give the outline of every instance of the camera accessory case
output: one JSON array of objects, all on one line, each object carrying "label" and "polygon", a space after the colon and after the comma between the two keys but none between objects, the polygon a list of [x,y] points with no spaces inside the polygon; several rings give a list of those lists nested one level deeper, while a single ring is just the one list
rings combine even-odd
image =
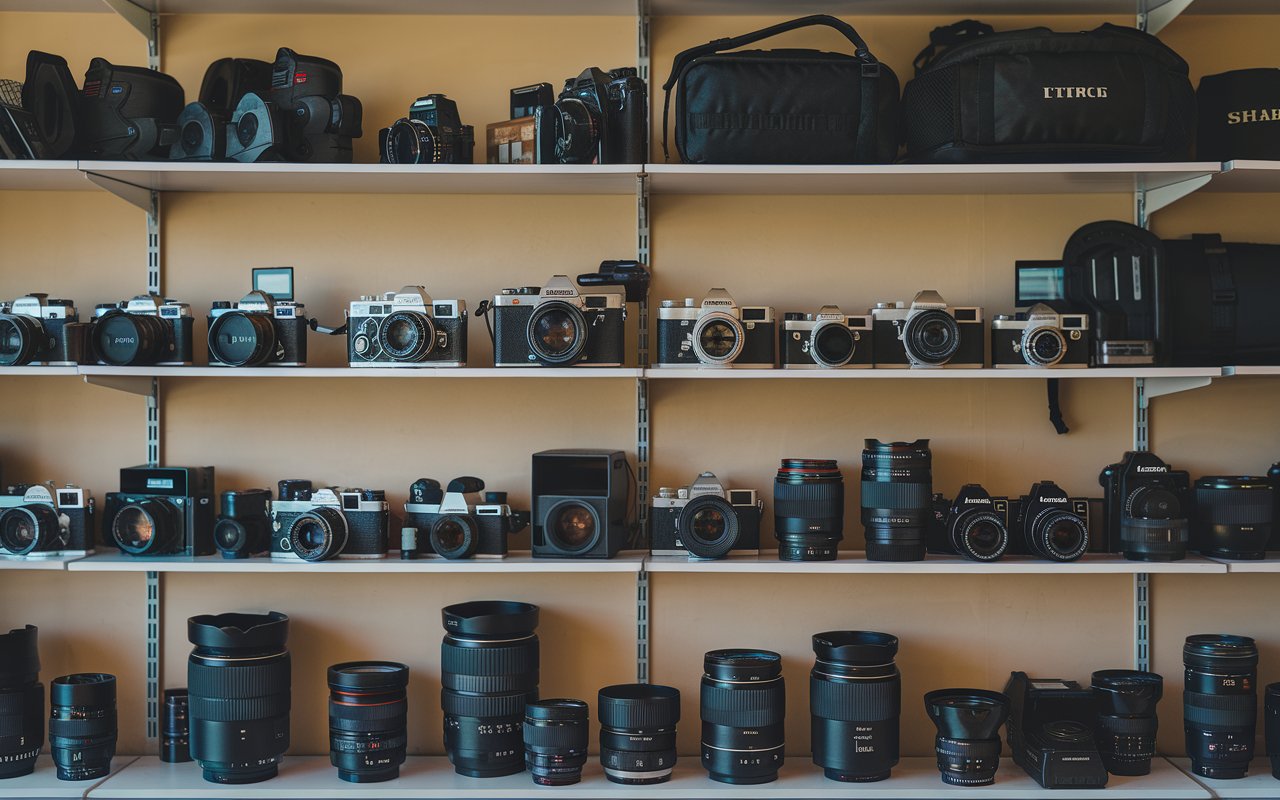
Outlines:
[{"label": "camera accessory case", "polygon": [[44,143],[44,158],[57,159],[67,157],[74,148],[77,130],[78,92],[76,84],[65,59],[53,54],[32,50],[28,55],[22,94],[23,107],[31,113]]},{"label": "camera accessory case", "polygon": [[1236,70],[1203,77],[1196,92],[1199,112],[1199,128],[1197,140],[1197,158],[1206,161],[1227,161],[1241,159],[1280,160],[1280,68],[1258,68]]}]

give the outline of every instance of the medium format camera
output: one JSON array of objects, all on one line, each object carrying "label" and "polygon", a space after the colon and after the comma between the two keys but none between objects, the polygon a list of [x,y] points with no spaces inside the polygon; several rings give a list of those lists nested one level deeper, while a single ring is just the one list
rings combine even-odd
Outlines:
[{"label": "medium format camera", "polygon": [[224,559],[241,559],[267,553],[270,548],[271,535],[270,528],[271,491],[266,489],[248,489],[240,491],[225,491],[221,493],[221,512],[217,518],[214,529],[214,543]]},{"label": "medium format camera", "polygon": [[214,467],[156,467],[140,466],[120,469],[120,491],[107,494],[104,501],[103,522],[103,539],[111,541],[126,554],[145,557],[170,555],[201,556],[214,554],[213,532],[215,512],[214,503]]},{"label": "medium format camera", "polygon": [[[437,480],[423,478],[411,484],[409,499],[405,504],[404,526],[418,528],[418,552],[450,559],[477,557],[502,558],[508,553],[508,536],[524,529],[528,524],[528,512],[516,512],[506,502],[506,492],[484,492],[485,484],[480,478],[464,476],[451,480],[443,493]],[[483,492],[483,502],[476,502],[477,496]]]},{"label": "medium format camera", "polygon": [[364,296],[350,304],[347,323],[350,367],[403,366],[464,367],[467,357],[466,307],[463,300],[433,300],[423,286],[403,286],[398,292],[387,292],[382,297]]},{"label": "medium format camera", "polygon": [[992,323],[991,338],[992,365],[997,368],[1033,367],[1060,368],[1088,367],[1090,358],[1088,316],[1084,314],[1060,314],[1046,304],[1033,305],[1027,312],[1013,315],[997,315]]},{"label": "medium format camera", "polygon": [[1003,497],[993,497],[979,484],[965,484],[951,501],[938,493],[933,494],[934,518],[927,532],[928,551],[936,553],[958,554],[975,561],[986,562],[998,560],[1008,548],[1010,539],[1008,528],[1008,499]]},{"label": "medium format camera", "polygon": [[663,300],[658,312],[657,331],[657,351],[654,361],[654,367],[704,367],[771,368],[775,367],[776,323],[773,307],[739,306],[724,288],[712,288],[699,306],[695,306],[693,298],[685,298],[681,307],[675,301]]},{"label": "medium format camera", "polygon": [[1069,788],[1074,789],[1099,788],[1106,786],[1108,775],[1095,738],[1095,728],[1098,723],[1098,706],[1092,690],[1070,680],[1031,678],[1022,672],[1013,672],[1004,690],[1010,701],[1010,711],[1007,724],[1008,743],[1015,762],[1045,789]]},{"label": "medium format camera", "polygon": [[379,131],[379,146],[381,163],[400,164],[440,163],[473,164],[474,126],[462,124],[456,103],[442,94],[430,94],[419,98],[411,104],[408,116]]},{"label": "medium format camera", "polygon": [[676,489],[661,487],[657,497],[652,498],[651,535],[651,552],[655,555],[684,555],[699,559],[717,559],[732,554],[757,554],[759,550],[759,526],[764,506],[755,489],[726,489],[712,472],[703,472],[688,486]]},{"label": "medium format camera", "polygon": [[69,484],[62,488],[21,484],[8,487],[0,496],[0,555],[33,558],[55,556],[84,555],[94,550],[94,531],[95,507],[93,499],[85,489]]},{"label": "medium format camera", "polygon": [[603,449],[558,449],[534,453],[532,457],[532,521],[531,544],[533,557],[566,558],[614,558],[628,539],[627,516],[631,485],[628,479],[629,466],[622,451]]},{"label": "medium format camera", "polygon": [[309,322],[303,305],[256,288],[236,303],[231,301],[215,301],[208,317],[208,358],[210,366],[256,367],[270,364],[278,366],[305,366],[307,358],[306,334]]},{"label": "medium format camera", "polygon": [[10,303],[0,302],[0,367],[13,366],[68,366],[83,363],[86,359],[89,324],[79,322],[78,311],[71,300],[51,299],[45,294],[33,293],[16,299]]},{"label": "medium format camera", "polygon": [[648,148],[647,129],[647,88],[635,68],[618,68],[606,72],[591,66],[575,78],[568,79],[555,104],[535,108],[537,164],[638,164],[646,161]]},{"label": "medium format camera", "polygon": [[377,559],[386,557],[388,549],[389,508],[383,490],[325,488],[314,490],[310,480],[285,479],[279,482],[278,498],[271,506],[271,557],[286,559],[300,558],[312,562],[334,559]]},{"label": "medium format camera", "polygon": [[782,367],[788,369],[808,369],[869,368],[873,367],[872,324],[869,316],[845,316],[838,306],[826,305],[816,314],[789,312],[784,314],[779,350]]},{"label": "medium format camera", "polygon": [[99,363],[112,366],[190,365],[192,361],[193,318],[188,304],[146,293],[116,304],[101,304],[96,306],[91,341]]},{"label": "medium format camera", "polygon": [[621,366],[625,359],[625,337],[626,299],[624,293],[612,291],[585,295],[567,275],[555,275],[542,287],[505,288],[492,300],[495,366]]},{"label": "medium format camera", "polygon": [[1039,481],[1032,486],[1029,492],[1018,499],[1009,501],[1008,514],[1010,537],[1009,554],[1033,555],[1046,560],[1067,562],[1079,560],[1089,547],[1089,504],[1087,498],[1071,497],[1053,481]]},{"label": "medium format camera", "polygon": [[1121,551],[1126,559],[1141,561],[1170,561],[1184,558],[1189,539],[1190,478],[1187,472],[1173,470],[1155,454],[1143,451],[1127,451],[1120,462],[1104,468],[1098,479],[1104,490],[1104,521],[1109,539],[1109,552]]},{"label": "medium format camera", "polygon": [[909,307],[900,302],[878,304],[870,312],[874,322],[875,367],[898,368],[982,368],[985,359],[983,309],[979,307],[950,307],[937,291],[925,290],[916,294]]}]

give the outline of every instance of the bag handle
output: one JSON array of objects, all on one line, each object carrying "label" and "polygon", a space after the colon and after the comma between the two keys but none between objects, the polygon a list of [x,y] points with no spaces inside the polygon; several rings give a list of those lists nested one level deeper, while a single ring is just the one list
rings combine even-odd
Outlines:
[{"label": "bag handle", "polygon": [[836,30],[854,45],[856,58],[863,62],[863,77],[879,77],[879,61],[871,53],[865,42],[851,25],[833,16],[825,14],[815,14],[774,25],[735,37],[726,37],[687,49],[676,55],[670,75],[663,85],[664,97],[662,145],[665,159],[669,157],[668,144],[669,113],[672,90],[688,62],[705,55],[735,49],[796,29],[813,26],[825,26]]},{"label": "bag handle", "polygon": [[913,63],[916,75],[927,69],[951,47],[971,41],[983,36],[993,34],[996,30],[990,25],[976,20],[966,19],[950,25],[937,27],[930,34],[930,43],[916,57]]}]

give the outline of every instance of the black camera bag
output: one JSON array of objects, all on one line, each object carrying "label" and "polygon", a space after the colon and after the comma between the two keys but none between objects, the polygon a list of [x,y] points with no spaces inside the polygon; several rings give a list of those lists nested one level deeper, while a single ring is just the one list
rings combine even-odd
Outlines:
[{"label": "black camera bag", "polygon": [[1199,127],[1197,143],[1197,158],[1208,161],[1225,161],[1240,159],[1280,160],[1280,68],[1259,68],[1238,70],[1203,77],[1198,87]]},{"label": "black camera bag", "polygon": [[903,97],[903,122],[908,160],[932,162],[1062,162],[1178,161],[1190,158],[1196,122],[1195,97],[1185,61],[1157,38],[1135,29],[1106,24],[1092,31],[1059,34],[1042,27],[994,34],[991,26],[968,20],[932,31],[929,45],[916,57],[916,77],[907,83]]},{"label": "black camera bag", "polygon": [[1266,244],[1224,243],[1218,234],[1196,234],[1189,240],[1173,240],[1164,242],[1169,276],[1170,346],[1172,365],[1180,366],[1280,365],[1280,325],[1275,311],[1280,302],[1280,245]]},{"label": "black camera bag", "polygon": [[[851,164],[888,163],[896,157],[899,84],[895,72],[878,61],[852,26],[832,16],[817,14],[782,23],[740,36],[720,39],[678,53],[668,79],[664,85],[663,150],[666,157],[672,88],[678,88],[675,127],[676,147],[682,162],[716,164]],[[795,29],[818,25],[834,28],[855,46],[854,56],[807,49],[755,50],[723,53]]]}]

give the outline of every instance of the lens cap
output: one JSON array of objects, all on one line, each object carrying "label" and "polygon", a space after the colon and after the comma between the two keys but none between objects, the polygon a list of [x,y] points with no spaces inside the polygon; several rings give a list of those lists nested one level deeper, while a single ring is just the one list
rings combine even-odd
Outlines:
[{"label": "lens cap", "polygon": [[385,661],[358,661],[340,663],[328,667],[328,685],[335,690],[370,691],[403,689],[407,687],[410,667],[402,663]]},{"label": "lens cap", "polygon": [[924,698],[925,710],[937,727],[939,736],[961,740],[985,740],[998,739],[1000,728],[1007,718],[1009,709],[1009,698],[1003,693],[986,690],[964,688],[935,690],[927,693]]},{"label": "lens cap", "polygon": [[40,665],[37,643],[38,627],[31,625],[12,630],[8,633],[0,636],[0,687],[8,687],[37,681]]},{"label": "lens cap", "polygon": [[110,674],[100,673],[78,673],[55,678],[50,685],[50,704],[56,706],[114,706],[116,698],[116,677]]},{"label": "lens cap", "polygon": [[443,627],[451,634],[461,634],[470,636],[493,637],[513,635],[527,635],[538,626],[539,606],[527,603],[511,601],[473,601],[449,606],[442,609]]},{"label": "lens cap", "polygon": [[820,661],[855,664],[882,665],[891,662],[897,653],[898,645],[897,637],[885,633],[865,631],[831,631],[817,634],[812,637],[813,650]]},{"label": "lens cap", "polygon": [[198,647],[222,650],[258,650],[274,648],[283,648],[287,640],[289,617],[283,613],[271,611],[264,614],[244,613],[228,613],[213,615],[198,615],[188,619],[188,637],[190,642]]},{"label": "lens cap", "polygon": [[98,320],[95,332],[96,345],[101,359],[109,365],[126,366],[134,364],[142,348],[143,335],[138,329],[137,321],[127,312],[109,312]]}]

